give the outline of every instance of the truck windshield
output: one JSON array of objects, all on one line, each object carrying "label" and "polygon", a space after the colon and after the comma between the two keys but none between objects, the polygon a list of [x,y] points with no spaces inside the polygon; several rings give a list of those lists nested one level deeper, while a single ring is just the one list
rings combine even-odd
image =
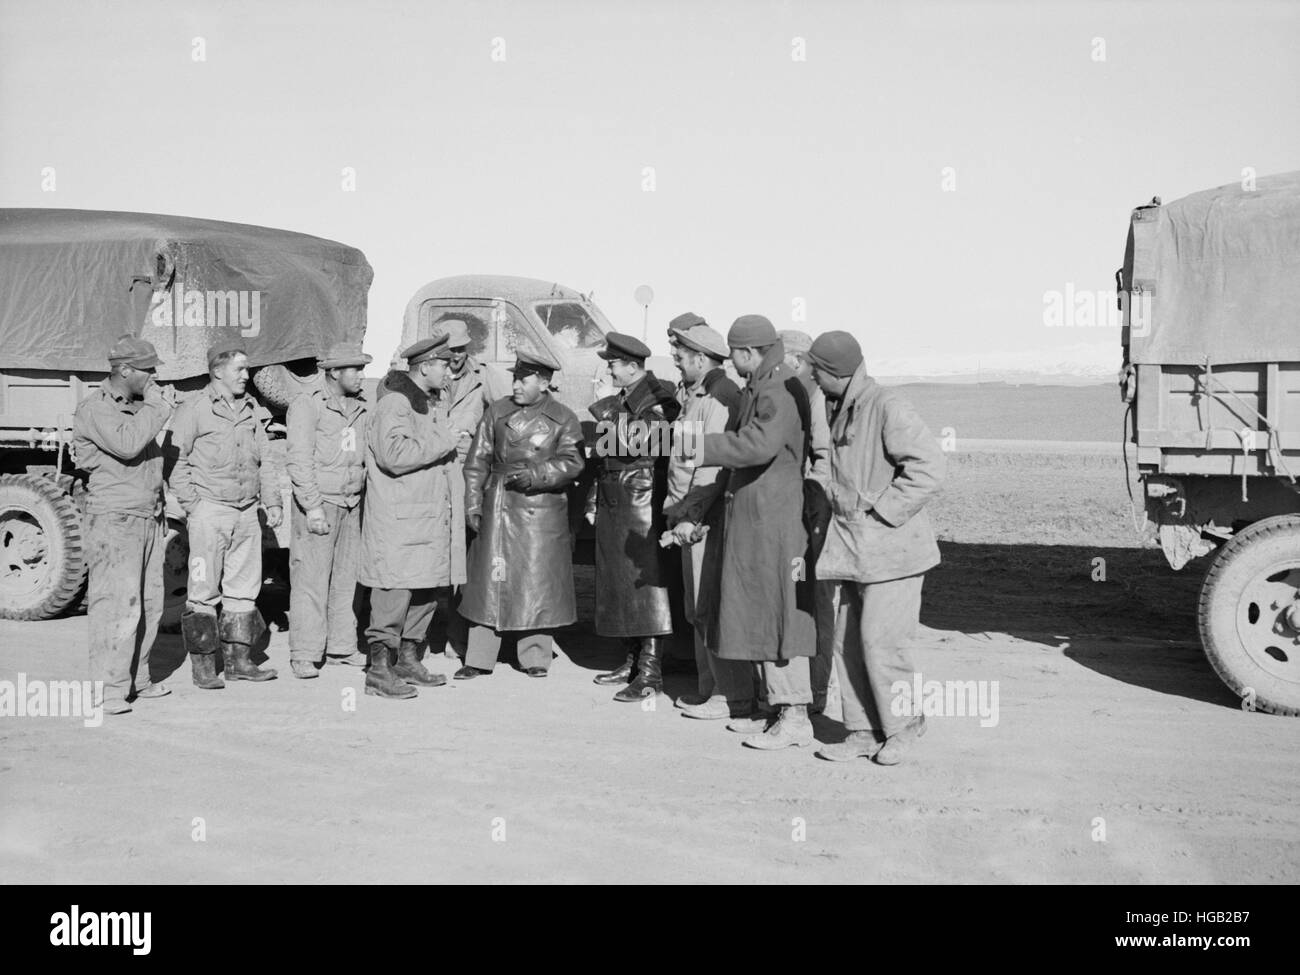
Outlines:
[{"label": "truck windshield", "polygon": [[541,302],[534,305],[536,314],[559,345],[567,349],[586,349],[603,347],[604,339],[600,328],[583,307],[578,302]]}]

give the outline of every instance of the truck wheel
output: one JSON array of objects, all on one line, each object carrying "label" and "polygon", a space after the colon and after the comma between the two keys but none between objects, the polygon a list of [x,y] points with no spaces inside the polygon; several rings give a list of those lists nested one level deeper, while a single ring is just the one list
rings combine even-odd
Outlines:
[{"label": "truck wheel", "polygon": [[185,610],[187,596],[189,551],[187,531],[184,524],[169,519],[166,523],[164,539],[164,605],[160,623],[160,631],[168,633],[180,633],[181,618]]},{"label": "truck wheel", "polygon": [[275,412],[283,414],[295,398],[302,393],[311,391],[320,385],[322,375],[317,371],[311,371],[304,375],[299,375],[285,365],[274,364],[261,367],[252,374],[252,382],[264,403]]},{"label": "truck wheel", "polygon": [[34,474],[0,475],[0,618],[24,620],[50,619],[78,604],[87,576],[87,565],[84,553],[81,516],[76,502],[51,479]]},{"label": "truck wheel", "polygon": [[1300,715],[1300,514],[1266,518],[1238,533],[1224,545],[1209,568],[1200,594],[1198,616],[1203,645],[1209,661],[1225,684],[1238,694],[1248,708],[1286,715]]}]

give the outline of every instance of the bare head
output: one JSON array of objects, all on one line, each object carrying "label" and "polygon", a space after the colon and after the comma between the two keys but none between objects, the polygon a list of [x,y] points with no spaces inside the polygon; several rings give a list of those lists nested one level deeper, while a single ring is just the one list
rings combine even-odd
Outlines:
[{"label": "bare head", "polygon": [[229,349],[216,354],[209,362],[209,373],[211,381],[223,395],[230,397],[244,395],[249,379],[248,357],[243,349]]}]

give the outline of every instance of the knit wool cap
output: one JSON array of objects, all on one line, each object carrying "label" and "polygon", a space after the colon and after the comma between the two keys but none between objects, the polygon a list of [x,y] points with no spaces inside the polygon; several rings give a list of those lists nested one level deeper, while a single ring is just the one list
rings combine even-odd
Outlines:
[{"label": "knit wool cap", "polygon": [[859,343],[851,334],[843,331],[830,331],[820,335],[812,344],[808,354],[809,361],[817,368],[838,378],[851,376],[863,361],[863,356]]}]

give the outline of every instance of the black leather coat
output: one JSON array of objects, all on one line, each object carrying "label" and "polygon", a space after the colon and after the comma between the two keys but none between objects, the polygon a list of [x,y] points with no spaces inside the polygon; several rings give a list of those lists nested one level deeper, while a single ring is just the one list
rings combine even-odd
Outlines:
[{"label": "black leather coat", "polygon": [[[486,409],[464,463],[466,517],[481,514],[480,529],[469,550],[467,579],[458,612],[468,620],[500,630],[535,630],[569,625],[576,620],[571,543],[566,490],[583,470],[582,429],[574,412],[547,394],[536,404],[521,408],[509,398],[498,399]],[[532,475],[534,485],[523,491],[505,486],[510,474],[526,470]]]},{"label": "black leather coat", "polygon": [[[669,560],[679,558],[675,550],[665,550],[658,545],[665,526],[663,514],[667,482],[667,449],[659,456],[631,455],[626,437],[605,437],[606,449],[602,449],[601,430],[619,429],[620,422],[671,423],[679,412],[673,386],[649,374],[621,393],[598,401],[588,408],[597,421],[598,472],[588,503],[588,511],[595,511],[596,630],[601,636],[636,637],[667,635],[673,631],[668,585],[670,577]],[[669,440],[663,438],[656,445],[666,448]]]}]

